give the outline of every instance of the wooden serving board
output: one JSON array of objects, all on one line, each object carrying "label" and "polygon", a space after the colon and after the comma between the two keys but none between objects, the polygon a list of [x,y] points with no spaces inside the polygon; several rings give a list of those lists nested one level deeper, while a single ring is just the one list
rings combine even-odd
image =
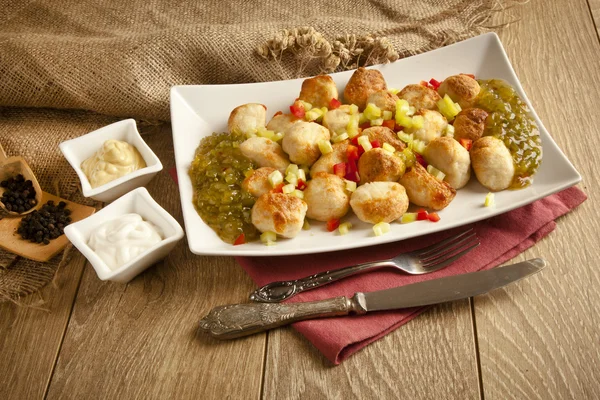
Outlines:
[{"label": "wooden serving board", "polygon": [[[22,239],[20,235],[16,232],[23,216],[13,217],[7,214],[2,214],[3,218],[0,222],[0,247],[8,251],[23,257],[37,261],[44,262],[48,261],[59,253],[65,248],[69,241],[64,234],[55,239],[50,241],[48,245],[33,243],[27,240]],[[74,203],[42,191],[42,205],[52,199],[56,204],[61,201],[67,202],[67,208],[71,210],[72,223],[83,219],[91,215],[96,211],[95,208]]]}]

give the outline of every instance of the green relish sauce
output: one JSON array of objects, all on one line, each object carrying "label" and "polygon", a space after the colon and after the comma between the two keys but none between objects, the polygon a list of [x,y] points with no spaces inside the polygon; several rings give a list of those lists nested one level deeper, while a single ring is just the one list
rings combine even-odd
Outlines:
[{"label": "green relish sauce", "polygon": [[214,133],[210,136],[203,138],[197,150],[189,171],[194,191],[193,202],[198,213],[207,225],[211,227],[224,242],[233,243],[243,233],[247,242],[258,237],[258,232],[251,222],[251,209],[255,202],[255,198],[240,187],[247,173],[257,167],[240,152],[239,145],[246,139],[242,136],[229,133]]},{"label": "green relish sauce", "polygon": [[542,157],[542,150],[541,141],[537,125],[530,112],[525,102],[521,99],[512,86],[502,80],[493,79],[489,80],[478,80],[481,90],[476,102],[475,107],[483,109],[489,113],[486,123],[484,136],[493,136],[502,140],[512,155],[515,167],[515,175],[510,186],[511,189],[519,189],[528,186],[541,163]]}]

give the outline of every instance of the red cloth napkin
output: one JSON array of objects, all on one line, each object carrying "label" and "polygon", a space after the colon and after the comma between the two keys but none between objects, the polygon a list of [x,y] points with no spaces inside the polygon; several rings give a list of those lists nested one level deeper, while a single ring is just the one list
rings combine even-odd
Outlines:
[{"label": "red cloth napkin", "polygon": [[[391,269],[384,269],[347,278],[341,281],[299,294],[288,301],[309,301],[344,295],[351,296],[358,291],[365,292],[379,290],[447,276],[477,271],[492,268],[509,260],[533,245],[556,227],[555,219],[565,214],[583,202],[587,197],[580,189],[573,187],[523,207],[472,225],[482,245],[445,269],[426,275],[406,275]],[[455,234],[466,228],[465,227],[398,242],[365,248],[320,254],[285,257],[236,257],[238,262],[259,287],[273,281],[295,279],[327,270],[340,268],[350,265],[380,259],[390,258],[398,254],[421,248]],[[428,307],[374,313],[358,316],[320,319],[296,323],[292,326],[307,338],[333,363],[337,365],[354,353],[411,320]]]}]

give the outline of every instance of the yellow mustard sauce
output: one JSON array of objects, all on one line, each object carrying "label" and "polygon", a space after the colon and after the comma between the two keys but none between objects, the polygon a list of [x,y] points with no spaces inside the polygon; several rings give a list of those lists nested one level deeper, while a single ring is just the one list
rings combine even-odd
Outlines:
[{"label": "yellow mustard sauce", "polygon": [[91,157],[82,162],[81,167],[90,182],[92,188],[96,188],[125,175],[135,171],[146,167],[146,163],[136,147],[126,142],[112,139],[104,142],[101,148]]}]

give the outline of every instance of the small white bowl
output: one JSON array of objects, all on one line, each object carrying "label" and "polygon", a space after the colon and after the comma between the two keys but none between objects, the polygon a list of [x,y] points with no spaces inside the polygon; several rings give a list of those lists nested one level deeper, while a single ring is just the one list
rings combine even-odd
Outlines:
[{"label": "small white bowl", "polygon": [[[67,160],[78,175],[82,185],[83,195],[104,202],[110,202],[136,188],[146,185],[163,167],[159,159],[141,137],[137,129],[135,120],[127,119],[106,126],[77,138],[60,143],[59,147]],[[81,167],[82,162],[95,154],[105,141],[110,139],[114,139],[127,142],[136,147],[146,162],[146,167],[133,172],[93,189]]]},{"label": "small white bowl", "polygon": [[[87,259],[92,265],[100,279],[124,283],[128,282],[137,275],[166,256],[184,235],[183,230],[178,222],[151,197],[146,188],[141,187],[128,193],[89,217],[65,227],[64,232],[66,236],[73,244]],[[116,269],[112,271],[105,263],[88,245],[92,232],[98,228],[104,222],[129,213],[137,213],[145,220],[151,222],[161,229],[164,239],[130,261]]]}]

